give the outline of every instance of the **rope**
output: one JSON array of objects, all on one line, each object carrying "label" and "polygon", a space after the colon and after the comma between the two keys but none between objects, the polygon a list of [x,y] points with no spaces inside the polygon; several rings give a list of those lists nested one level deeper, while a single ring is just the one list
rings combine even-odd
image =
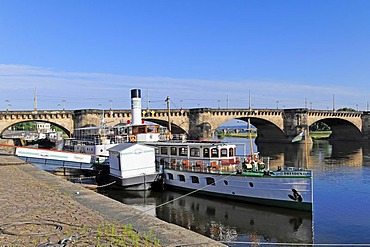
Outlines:
[{"label": "rope", "polygon": [[[4,234],[12,235],[17,236],[26,236],[45,235],[56,234],[56,232],[58,232],[62,230],[63,228],[61,225],[53,223],[35,222],[17,222],[13,223],[10,223],[1,225],[0,228],[0,232]],[[22,225],[44,225],[53,226],[56,228],[53,230],[48,232],[32,233],[18,233],[13,231],[7,230],[6,229],[6,228],[19,226]]]},{"label": "rope", "polygon": [[72,242],[80,238],[82,236],[77,234],[78,235],[71,235],[70,237],[66,238],[65,238],[61,240],[57,243],[56,244],[50,243],[45,243],[37,245],[37,247],[64,247],[69,243],[67,242]]},{"label": "rope", "polygon": [[113,182],[106,184],[98,186],[95,188],[100,188],[107,187],[114,184],[115,183],[117,182],[115,181],[114,180]]},{"label": "rope", "polygon": [[73,181],[77,180],[81,182],[79,183],[82,183],[82,180],[95,179],[96,179],[96,176],[91,176],[89,177],[72,177],[68,178],[69,181]]}]

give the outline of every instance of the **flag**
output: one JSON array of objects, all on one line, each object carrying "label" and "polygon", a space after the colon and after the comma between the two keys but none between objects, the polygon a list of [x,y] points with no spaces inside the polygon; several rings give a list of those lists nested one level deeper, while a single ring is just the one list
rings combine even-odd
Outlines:
[{"label": "flag", "polygon": [[291,142],[298,142],[303,140],[305,136],[305,134],[303,130],[302,132],[295,137],[293,138]]}]

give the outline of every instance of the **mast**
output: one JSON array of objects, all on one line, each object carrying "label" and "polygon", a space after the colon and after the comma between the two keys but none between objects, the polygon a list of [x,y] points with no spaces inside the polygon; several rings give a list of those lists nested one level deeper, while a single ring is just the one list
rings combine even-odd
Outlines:
[{"label": "mast", "polygon": [[170,98],[168,95],[166,99],[167,105],[168,121],[168,127],[169,133],[170,135],[172,131],[171,128],[170,112]]},{"label": "mast", "polygon": [[248,129],[249,135],[250,149],[250,154],[253,155],[254,155],[253,147],[252,138],[250,124],[250,118],[248,118]]},{"label": "mast", "polygon": [[147,88],[146,99],[146,112],[149,113],[149,95],[148,90]]},{"label": "mast", "polygon": [[305,143],[305,157],[306,155],[305,164],[305,169],[308,169],[309,158],[308,147],[307,139],[309,138],[309,131],[308,126],[306,126],[305,133],[305,139],[304,137]]},{"label": "mast", "polygon": [[34,110],[36,113],[37,109],[37,89],[35,86],[34,93]]}]

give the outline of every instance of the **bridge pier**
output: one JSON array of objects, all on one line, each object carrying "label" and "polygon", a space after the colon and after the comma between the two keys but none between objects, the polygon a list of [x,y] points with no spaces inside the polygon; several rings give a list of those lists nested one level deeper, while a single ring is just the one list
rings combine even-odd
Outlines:
[{"label": "bridge pier", "polygon": [[206,121],[210,114],[209,108],[198,108],[194,109],[190,109],[189,112],[189,130],[188,135],[190,140],[208,140],[213,138],[212,126],[211,125],[208,121]]}]

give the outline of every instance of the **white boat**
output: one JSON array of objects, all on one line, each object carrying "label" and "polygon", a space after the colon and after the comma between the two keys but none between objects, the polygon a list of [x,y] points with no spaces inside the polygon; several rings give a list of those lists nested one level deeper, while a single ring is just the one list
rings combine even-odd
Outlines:
[{"label": "white boat", "polygon": [[109,149],[109,183],[113,183],[128,190],[146,190],[151,189],[153,183],[158,180],[159,176],[155,163],[155,151],[153,147],[138,143],[121,143]]},{"label": "white boat", "polygon": [[19,156],[20,157],[31,158],[45,160],[53,160],[58,161],[75,163],[80,164],[80,163],[91,164],[92,160],[92,156],[87,154],[68,152],[53,150],[42,149],[30,147],[16,147],[15,151],[15,155]]},{"label": "white boat", "polygon": [[217,142],[159,142],[149,144],[156,147],[156,162],[160,165],[163,170],[164,181],[165,185],[182,189],[224,198],[245,201],[267,205],[311,211],[313,206],[313,175],[311,170],[290,167],[285,169],[270,170],[269,163],[264,163],[257,154],[250,155],[244,158],[236,157],[236,145],[232,144]]}]

